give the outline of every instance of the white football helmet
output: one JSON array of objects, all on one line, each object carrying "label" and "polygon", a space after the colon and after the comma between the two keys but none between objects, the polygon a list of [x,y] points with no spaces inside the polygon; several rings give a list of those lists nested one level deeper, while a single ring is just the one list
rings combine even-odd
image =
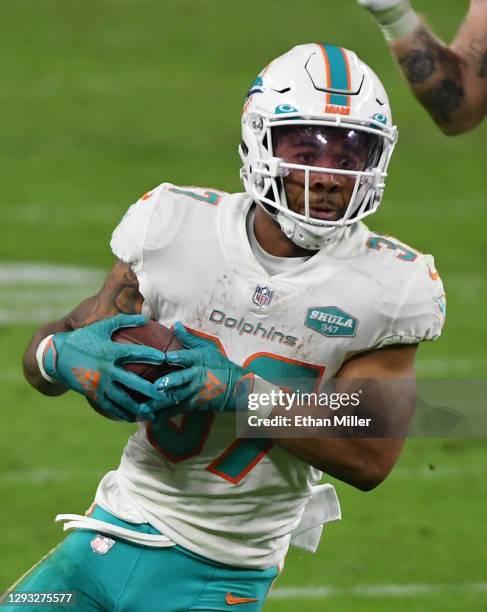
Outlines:
[{"label": "white football helmet", "polygon": [[[387,94],[375,73],[350,50],[326,44],[303,44],[295,47],[269,64],[256,78],[248,93],[242,116],[242,140],[239,151],[243,164],[241,176],[246,192],[278,221],[284,234],[298,245],[307,249],[320,249],[335,236],[338,228],[354,223],[376,211],[382,198],[388,166],[398,135],[396,128],[393,124]],[[313,201],[310,207],[310,173],[314,176],[319,173],[355,180],[348,204],[339,219],[330,220],[330,215],[313,211]],[[276,155],[277,141],[283,131],[289,133],[294,131],[298,138],[306,137],[320,147],[328,166],[307,164],[306,158],[300,163]],[[297,212],[289,208],[283,179],[292,173],[298,173],[304,184],[304,210]],[[353,148],[356,156],[352,161],[333,158],[333,152],[339,142],[339,148]]]}]

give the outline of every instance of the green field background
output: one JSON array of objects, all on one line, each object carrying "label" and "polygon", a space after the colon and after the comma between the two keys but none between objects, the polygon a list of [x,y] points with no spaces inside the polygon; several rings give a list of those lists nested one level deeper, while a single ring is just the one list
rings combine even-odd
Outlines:
[{"label": "green field background", "polygon": [[[369,225],[434,255],[448,294],[448,317],[443,339],[420,349],[417,374],[424,377],[485,378],[487,367],[486,283],[486,124],[469,135],[448,139],[439,132],[405,87],[377,28],[355,1],[171,0],[2,0],[0,18],[0,266],[16,263],[72,265],[107,271],[113,261],[108,244],[112,229],[132,201],[164,180],[185,185],[213,186],[225,190],[239,190],[238,167],[239,118],[244,95],[261,66],[290,47],[303,42],[325,41],[353,48],[378,71],[388,91],[400,135],[382,208]],[[483,440],[410,440],[390,479],[374,491],[365,494],[338,482],[343,522],[328,526],[316,556],[292,551],[265,611],[385,611],[487,611],[486,446]],[[116,465],[131,426],[104,421],[75,394],[55,399],[43,398],[26,384],[21,375],[21,354],[36,326],[30,315],[47,310],[57,288],[3,281],[0,285],[0,401],[2,420],[0,435],[0,592],[62,538],[61,528],[52,521],[57,512],[82,512],[90,505],[99,477]],[[467,8],[467,0],[417,0],[416,4],[443,38],[451,39]],[[282,591],[290,587],[330,588],[330,592],[305,596]],[[73,306],[86,288],[69,287],[65,308]],[[425,591],[398,594],[391,585],[423,585]]]}]

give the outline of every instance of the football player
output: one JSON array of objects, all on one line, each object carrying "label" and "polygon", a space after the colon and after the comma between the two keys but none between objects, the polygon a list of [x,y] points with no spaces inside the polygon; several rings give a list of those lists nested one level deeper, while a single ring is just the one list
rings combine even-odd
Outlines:
[{"label": "football player", "polygon": [[470,0],[469,11],[452,44],[448,46],[438,39],[424,21],[416,13],[408,0],[358,0],[360,4],[369,9],[377,21],[412,91],[444,133],[450,135],[460,134],[473,128],[483,119],[487,111],[487,3],[483,0]]},{"label": "football player", "polygon": [[[430,255],[421,254],[396,239],[370,232],[362,220],[376,211],[381,201],[388,166],[397,138],[386,93],[375,73],[350,50],[327,44],[300,44],[271,63],[256,77],[248,93],[242,116],[241,174],[246,193],[228,194],[218,190],[162,183],[132,206],[113,233],[111,248],[118,259],[98,294],[86,300],[60,321],[42,327],[33,338],[24,359],[26,377],[42,394],[58,395],[71,388],[89,397],[106,416],[138,422],[138,430],[128,441],[119,468],[103,477],[87,515],[59,515],[72,533],[17,585],[13,591],[75,591],[79,610],[222,611],[237,605],[248,611],[260,611],[291,543],[315,551],[324,522],[341,517],[334,487],[319,483],[324,472],[365,491],[374,488],[390,473],[405,440],[399,436],[235,438],[235,414],[253,393],[271,393],[299,378],[305,391],[321,391],[332,377],[345,389],[357,379],[414,380],[414,361],[418,343],[439,337],[444,319],[444,291]],[[116,328],[142,325],[149,317],[173,328],[184,349],[164,355],[149,347],[116,344],[110,339]],[[393,386],[368,398],[375,412],[387,416],[403,403],[400,420],[407,425],[414,407],[414,395],[399,398]],[[164,362],[180,368],[151,383],[122,368],[126,361]],[[259,406],[260,417],[282,414],[282,406]],[[136,401],[130,391],[142,393],[146,400]]]}]

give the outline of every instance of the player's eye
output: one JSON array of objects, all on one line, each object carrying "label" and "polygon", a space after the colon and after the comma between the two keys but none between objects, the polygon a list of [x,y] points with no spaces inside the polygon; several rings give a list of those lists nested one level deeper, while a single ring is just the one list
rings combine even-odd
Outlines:
[{"label": "player's eye", "polygon": [[299,149],[294,152],[294,157],[297,163],[301,163],[307,165],[312,165],[317,158],[317,151],[313,148],[306,148],[304,149]]},{"label": "player's eye", "polygon": [[338,163],[338,167],[345,170],[349,170],[354,168],[355,164],[351,157],[343,157],[341,158],[340,158]]},{"label": "player's eye", "polygon": [[343,155],[337,157],[336,167],[340,169],[347,170],[362,170],[364,166],[363,161],[360,156],[352,155]]}]

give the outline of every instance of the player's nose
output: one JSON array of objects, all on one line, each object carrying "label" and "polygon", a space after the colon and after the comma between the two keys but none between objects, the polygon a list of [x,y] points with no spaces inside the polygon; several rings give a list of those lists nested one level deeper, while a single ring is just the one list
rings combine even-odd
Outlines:
[{"label": "player's nose", "polygon": [[343,183],[343,177],[327,172],[312,172],[310,175],[310,188],[316,191],[325,191],[328,193],[337,193],[341,191]]}]

